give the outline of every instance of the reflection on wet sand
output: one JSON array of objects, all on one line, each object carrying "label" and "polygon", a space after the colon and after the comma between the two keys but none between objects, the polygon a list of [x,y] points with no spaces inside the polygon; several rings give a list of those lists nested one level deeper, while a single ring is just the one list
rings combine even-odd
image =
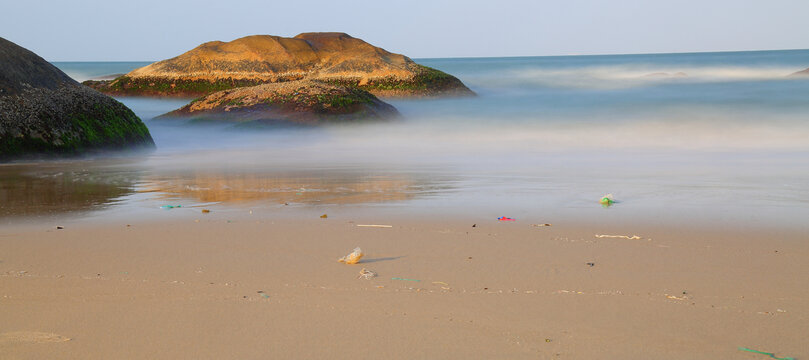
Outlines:
[{"label": "reflection on wet sand", "polygon": [[59,167],[47,167],[43,168],[10,166],[11,167],[0,167],[0,216],[20,216],[41,215],[90,210],[110,204],[122,197],[132,193],[135,181],[130,174],[110,173],[99,172],[86,169],[67,169]]},{"label": "reflection on wet sand", "polygon": [[425,191],[425,184],[405,175],[375,176],[348,173],[288,174],[206,173],[162,175],[153,179],[146,179],[138,191],[156,193],[158,198],[165,200],[174,199],[192,199],[199,202],[218,202],[228,204],[236,204],[252,202],[261,202],[278,204],[291,203],[316,204],[350,204],[373,203],[408,200]]},{"label": "reflection on wet sand", "polygon": [[216,169],[178,170],[144,165],[141,158],[37,163],[0,166],[0,216],[13,220],[20,216],[38,216],[104,210],[113,207],[120,210],[157,206],[165,204],[212,203],[237,206],[263,204],[267,205],[296,204],[314,205],[321,204],[363,204],[405,201],[447,190],[450,182],[437,179],[433,176],[385,171],[320,169],[314,170],[303,169],[282,171],[242,169],[236,171]]}]

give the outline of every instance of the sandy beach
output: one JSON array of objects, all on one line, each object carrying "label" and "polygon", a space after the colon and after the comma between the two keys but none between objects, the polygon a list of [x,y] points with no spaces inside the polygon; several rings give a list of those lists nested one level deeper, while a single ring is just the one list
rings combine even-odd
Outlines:
[{"label": "sandy beach", "polygon": [[[510,222],[474,219],[383,218],[332,214],[327,219],[279,217],[262,213],[225,216],[215,212],[159,221],[90,223],[24,224],[0,229],[0,357],[4,359],[256,359],[260,358],[519,359],[762,359],[768,356],[738,349],[742,347],[798,359],[809,357],[805,334],[809,332],[809,247],[801,233],[630,225],[611,226],[556,222],[547,227],[529,220]],[[366,254],[358,265],[347,265],[336,261],[359,245]],[[363,268],[379,274],[371,279],[357,278]],[[358,225],[388,225],[392,227],[363,227]]]},{"label": "sandy beach", "polygon": [[239,1],[199,1],[3,2],[0,25],[0,360],[542,359],[587,360],[809,360],[809,64],[809,1],[755,2],[530,1],[334,2]]}]

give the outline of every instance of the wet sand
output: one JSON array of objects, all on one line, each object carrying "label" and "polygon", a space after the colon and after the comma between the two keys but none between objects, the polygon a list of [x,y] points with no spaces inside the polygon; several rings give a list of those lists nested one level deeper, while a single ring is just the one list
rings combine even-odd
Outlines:
[{"label": "wet sand", "polygon": [[[629,225],[609,226],[567,222],[535,227],[530,221],[498,222],[494,220],[394,218],[332,214],[326,219],[277,218],[269,214],[222,215],[216,212],[160,221],[90,223],[24,224],[0,228],[0,359],[99,359],[412,358],[537,359],[766,359],[765,355],[739,351],[739,346],[774,353],[779,357],[809,358],[809,244],[801,233]],[[346,265],[335,261],[358,245],[367,253],[359,265]],[[369,280],[357,278],[363,267],[379,275]],[[594,235],[627,235],[623,237],[598,237]],[[359,227],[368,224],[393,227]]]}]

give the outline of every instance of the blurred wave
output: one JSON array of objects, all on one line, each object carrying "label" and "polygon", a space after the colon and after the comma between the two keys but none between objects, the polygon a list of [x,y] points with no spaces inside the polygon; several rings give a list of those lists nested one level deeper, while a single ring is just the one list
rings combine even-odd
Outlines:
[{"label": "blurred wave", "polygon": [[539,86],[561,88],[572,88],[613,89],[653,85],[657,83],[670,82],[690,83],[765,80],[802,80],[797,78],[787,78],[798,69],[783,67],[695,67],[691,66],[671,67],[662,67],[651,65],[636,65],[634,66],[594,66],[571,69],[536,68],[513,70],[485,80],[487,84],[504,87],[513,86]]},{"label": "blurred wave", "polygon": [[[610,191],[625,201],[614,214],[673,219],[674,214],[692,220],[762,223],[805,227],[809,204],[809,77],[788,76],[809,66],[809,50],[722,53],[450,59],[416,59],[420,63],[455,75],[480,95],[473,98],[452,99],[386,100],[398,108],[403,116],[392,122],[334,125],[308,129],[243,130],[228,123],[191,124],[179,119],[153,119],[187,103],[190,99],[119,98],[145,121],[156,143],[158,151],[129,165],[114,163],[95,168],[93,177],[60,175],[57,181],[39,181],[40,168],[7,168],[5,191],[29,195],[8,198],[16,209],[29,200],[58,203],[59,195],[39,200],[35,193],[84,192],[93,196],[74,196],[76,202],[95,208],[111,204],[128,210],[141,204],[150,211],[166,201],[242,203],[262,202],[271,207],[290,202],[339,205],[398,202],[420,210],[528,215],[565,213],[593,218],[605,216],[591,200]],[[127,72],[146,63],[56,63],[76,79]],[[66,165],[52,173],[78,172],[92,164],[87,162]],[[124,183],[103,180],[118,177],[128,174]],[[34,191],[20,192],[19,187],[31,187]]]}]

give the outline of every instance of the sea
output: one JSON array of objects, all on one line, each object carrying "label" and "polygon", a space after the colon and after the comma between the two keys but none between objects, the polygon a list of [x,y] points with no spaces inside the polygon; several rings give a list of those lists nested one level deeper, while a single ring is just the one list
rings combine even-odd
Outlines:
[{"label": "sea", "polygon": [[[250,214],[267,218],[316,218],[323,214],[337,221],[368,217],[390,222],[402,216],[493,221],[502,215],[524,223],[640,224],[691,227],[696,226],[795,230],[809,232],[809,77],[789,75],[809,67],[809,50],[578,56],[414,59],[419,63],[455,75],[478,95],[474,97],[438,99],[387,99],[402,115],[389,121],[344,123],[311,128],[244,129],[226,122],[199,124],[154,117],[183,106],[192,99],[117,98],[145,121],[158,147],[151,153],[0,164],[0,225],[29,220],[51,224],[73,221],[127,221],[199,217],[201,207],[212,211],[206,215],[223,219]],[[56,66],[78,81],[125,73],[150,62],[56,62]],[[615,202],[610,207],[600,204],[599,200],[610,193]]]}]

